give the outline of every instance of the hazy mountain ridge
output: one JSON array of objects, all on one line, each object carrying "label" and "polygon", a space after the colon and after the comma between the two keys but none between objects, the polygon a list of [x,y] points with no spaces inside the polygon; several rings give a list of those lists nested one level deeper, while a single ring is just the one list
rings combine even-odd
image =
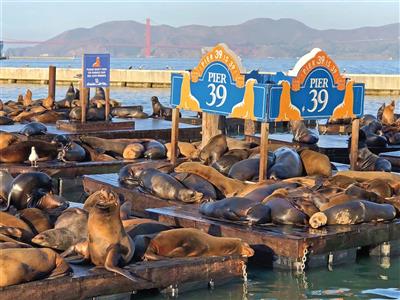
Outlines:
[{"label": "hazy mountain ridge", "polygon": [[[152,55],[158,57],[199,57],[201,47],[214,45],[219,42],[226,42],[239,56],[253,58],[276,57],[299,57],[314,47],[319,47],[325,50],[333,57],[344,59],[399,59],[399,34],[400,23],[391,24],[377,27],[364,27],[346,30],[331,29],[325,30],[314,29],[296,20],[290,19],[283,19],[275,20],[267,18],[258,18],[237,25],[217,26],[191,25],[176,27],[165,25],[151,26],[152,43]],[[13,48],[8,50],[8,55],[23,56],[38,56],[44,54],[52,56],[67,56],[80,55],[84,52],[110,52],[113,56],[128,57],[143,55],[145,42],[145,25],[134,21],[112,21],[97,25],[91,28],[78,28],[66,31],[35,47]]]}]

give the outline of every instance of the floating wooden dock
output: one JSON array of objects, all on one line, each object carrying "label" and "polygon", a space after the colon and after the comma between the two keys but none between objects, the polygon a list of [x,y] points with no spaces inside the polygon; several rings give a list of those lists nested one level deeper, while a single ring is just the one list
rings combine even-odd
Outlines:
[{"label": "floating wooden dock", "polygon": [[[293,140],[293,135],[290,133],[275,133],[269,135],[269,144],[276,146],[290,146],[296,148],[296,149],[305,148],[317,151],[326,155],[333,161],[348,164],[349,162],[348,135],[320,135],[318,143],[314,145],[307,144],[295,142]],[[389,145],[386,147],[368,147],[373,153],[378,154],[386,152],[400,151],[400,145]],[[251,136],[246,136],[246,139],[252,142],[260,143],[260,135],[253,135]]]},{"label": "floating wooden dock", "polygon": [[74,299],[85,299],[100,296],[126,293],[134,294],[143,290],[153,290],[164,291],[174,296],[185,291],[197,288],[206,288],[210,285],[217,286],[242,276],[242,270],[246,260],[240,257],[202,257],[198,258],[172,259],[159,261],[134,263],[126,267],[139,281],[133,282],[122,276],[103,269],[89,270],[93,266],[82,266],[72,265],[73,275],[51,279],[35,281],[3,288],[0,288],[0,296],[2,300],[61,299],[65,300]]},{"label": "floating wooden dock", "polygon": [[149,217],[149,213],[145,210],[148,208],[154,208],[179,205],[183,203],[180,201],[166,200],[154,196],[149,193],[143,191],[141,188],[137,187],[129,189],[121,185],[118,180],[118,174],[113,173],[111,174],[107,174],[89,175],[83,177],[83,186],[86,193],[90,194],[103,188],[111,190],[115,192],[125,201],[130,201],[132,204],[132,215],[139,217]]},{"label": "floating wooden dock", "polygon": [[[165,120],[149,118],[147,119],[116,119],[114,120],[125,121],[130,120],[135,122],[135,130],[130,129],[116,130],[101,130],[89,132],[84,134],[102,138],[151,138],[165,140],[169,141],[171,137],[171,122]],[[201,126],[188,124],[180,124],[179,139],[182,141],[196,141],[201,139]],[[47,130],[48,130],[46,135],[37,135],[32,138],[38,139],[51,140],[54,135],[63,134],[73,138],[77,138],[83,133],[75,133],[59,129],[55,124],[46,124]],[[17,133],[22,129],[25,124],[15,124],[13,125],[1,125],[0,130],[13,133]]]},{"label": "floating wooden dock", "polygon": [[313,229],[309,227],[300,227],[289,225],[276,225],[272,224],[249,226],[235,222],[206,218],[199,213],[197,205],[182,205],[173,207],[151,208],[147,210],[153,218],[163,223],[175,226],[200,229],[215,236],[235,237],[240,238],[252,245],[258,254],[251,259],[258,263],[281,268],[298,269],[302,262],[305,251],[309,251],[305,257],[307,268],[328,265],[329,259],[336,264],[355,262],[357,247],[374,247],[385,242],[400,240],[400,218],[391,222],[373,223],[367,223],[356,225],[344,225],[326,226],[319,229]]},{"label": "floating wooden dock", "polygon": [[387,152],[379,154],[379,156],[380,156],[390,161],[392,165],[392,170],[396,172],[400,172],[400,149],[399,151]]}]

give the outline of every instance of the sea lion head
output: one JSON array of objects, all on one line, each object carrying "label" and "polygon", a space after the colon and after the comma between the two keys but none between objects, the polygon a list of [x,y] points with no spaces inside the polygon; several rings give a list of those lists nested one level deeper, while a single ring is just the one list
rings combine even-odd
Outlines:
[{"label": "sea lion head", "polygon": [[97,192],[96,193],[96,198],[97,200],[92,209],[93,210],[97,213],[108,215],[116,212],[118,215],[120,210],[119,198],[117,194],[114,192],[103,189]]},{"label": "sea lion head", "polygon": [[67,246],[66,245],[72,239],[73,233],[67,228],[58,228],[56,229],[52,229],[44,231],[35,236],[31,241],[34,243],[43,247],[47,247],[59,250],[66,250]]},{"label": "sea lion head", "polygon": [[60,144],[64,146],[65,146],[71,142],[70,138],[67,136],[62,134],[58,134],[60,135],[56,135],[52,140],[51,143],[54,144]]},{"label": "sea lion head", "polygon": [[254,255],[254,251],[250,246],[248,243],[241,241],[241,250],[240,254],[245,257],[252,257]]},{"label": "sea lion head", "polygon": [[151,101],[153,105],[159,103],[160,103],[158,97],[156,96],[152,96],[151,99]]},{"label": "sea lion head", "polygon": [[63,197],[56,195],[52,193],[47,193],[39,199],[36,206],[40,209],[49,210],[55,209],[64,210],[68,208],[69,206],[69,202],[64,199]]},{"label": "sea lion head", "polygon": [[183,202],[188,203],[196,203],[200,202],[203,198],[203,193],[188,189],[181,189],[179,192],[178,198],[182,200]]}]

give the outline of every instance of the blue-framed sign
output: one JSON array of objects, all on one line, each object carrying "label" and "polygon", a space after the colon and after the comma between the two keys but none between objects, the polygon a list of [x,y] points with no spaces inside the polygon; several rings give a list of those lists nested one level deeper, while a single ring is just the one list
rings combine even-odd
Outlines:
[{"label": "blue-framed sign", "polygon": [[293,71],[297,74],[290,80],[282,80],[277,84],[270,85],[268,92],[268,110],[267,119],[270,121],[284,121],[308,119],[308,120],[329,118],[331,117],[337,119],[362,117],[364,108],[364,84],[355,83],[341,75],[337,66],[333,60],[323,51],[319,49],[315,49],[298,61]]},{"label": "blue-framed sign", "polygon": [[264,121],[266,116],[266,84],[258,84],[256,79],[252,78],[245,81],[245,76],[239,58],[224,44],[219,44],[203,56],[197,67],[190,72],[184,72],[183,74],[173,73],[171,79],[171,106],[186,110],[211,113],[245,119]]},{"label": "blue-framed sign", "polygon": [[109,87],[110,83],[110,54],[83,54],[83,83],[85,88],[105,87]]}]

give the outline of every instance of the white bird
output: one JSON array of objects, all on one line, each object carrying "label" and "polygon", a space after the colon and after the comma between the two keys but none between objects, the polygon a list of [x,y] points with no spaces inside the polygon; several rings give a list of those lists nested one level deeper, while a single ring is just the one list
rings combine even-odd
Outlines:
[{"label": "white bird", "polygon": [[39,158],[39,157],[36,151],[34,146],[32,146],[31,149],[31,154],[30,152],[29,158],[28,158],[31,163],[32,168],[33,167],[37,167],[37,161]]}]

